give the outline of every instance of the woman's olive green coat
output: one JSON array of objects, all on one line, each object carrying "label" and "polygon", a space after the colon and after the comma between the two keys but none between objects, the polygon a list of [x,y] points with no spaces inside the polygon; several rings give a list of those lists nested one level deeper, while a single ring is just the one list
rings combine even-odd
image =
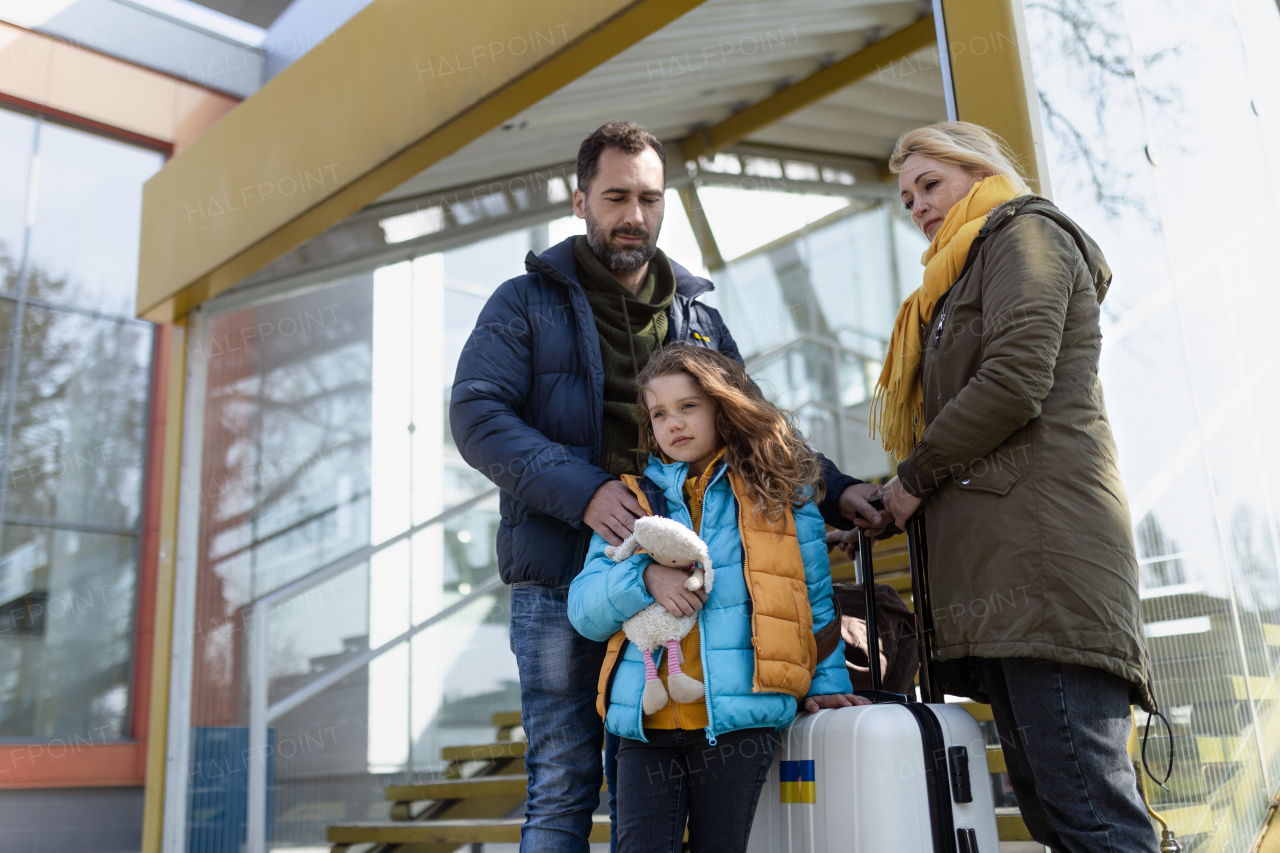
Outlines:
[{"label": "woman's olive green coat", "polygon": [[940,677],[948,691],[983,699],[986,691],[968,657],[1033,657],[1100,668],[1131,682],[1133,702],[1154,710],[1139,607],[1138,576],[1129,512],[1097,372],[1102,341],[1098,316],[1112,275],[1097,244],[1046,199],[1027,195],[996,208],[970,249],[965,268],[923,329],[924,434],[913,454],[899,465],[898,474],[907,491],[924,500],[937,657]]}]

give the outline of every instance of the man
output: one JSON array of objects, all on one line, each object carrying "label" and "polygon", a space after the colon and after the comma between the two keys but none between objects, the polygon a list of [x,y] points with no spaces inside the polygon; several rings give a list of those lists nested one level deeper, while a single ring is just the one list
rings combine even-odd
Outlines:
[{"label": "man", "polygon": [[[579,636],[567,620],[567,587],[581,569],[592,531],[616,545],[629,534],[642,509],[618,476],[642,472],[634,379],[657,347],[677,340],[714,348],[741,362],[737,346],[717,311],[695,300],[714,286],[671,261],[656,246],[664,214],[665,156],[661,143],[646,129],[632,122],[614,122],[599,128],[580,145],[574,213],[586,221],[588,233],[526,258],[526,274],[503,283],[486,304],[459,360],[450,407],[451,432],[464,458],[502,489],[497,549],[501,576],[511,586],[511,645],[518,661],[529,787],[520,851],[585,851],[600,790],[603,728],[594,703],[605,646]],[[859,514],[881,521],[865,500],[880,487],[860,483],[826,463],[824,474],[828,497],[821,508],[828,522],[845,528]]]}]

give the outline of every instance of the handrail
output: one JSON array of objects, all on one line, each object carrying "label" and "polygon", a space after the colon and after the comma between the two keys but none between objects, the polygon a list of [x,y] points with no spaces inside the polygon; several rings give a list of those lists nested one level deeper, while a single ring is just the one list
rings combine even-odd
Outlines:
[{"label": "handrail", "polygon": [[383,550],[415,535],[430,526],[444,522],[482,502],[500,491],[497,487],[485,491],[447,509],[435,516],[375,545],[365,546],[318,568],[244,605],[246,610],[268,607],[309,589],[353,566],[366,561]]},{"label": "handrail", "polygon": [[862,361],[877,363],[883,359],[867,355],[844,345],[835,339],[809,332],[802,332],[785,340],[768,346],[749,355],[744,359],[749,371],[756,368],[761,364],[804,344],[810,343],[851,356]]},{"label": "handrail", "polygon": [[346,506],[351,505],[371,496],[371,491],[364,491],[354,495],[349,501],[338,503],[305,517],[277,530],[262,538],[225,553],[212,558],[214,562],[221,563],[247,552],[251,551],[314,522]]},{"label": "handrail", "polygon": [[267,711],[268,722],[288,712],[396,646],[410,639],[415,635],[459,611],[477,599],[490,593],[503,585],[502,577],[495,574],[464,597],[446,606],[436,613],[376,648],[363,651],[343,661],[270,706]]},{"label": "handrail", "polygon": [[342,662],[273,704],[269,706],[267,662],[268,652],[266,615],[272,606],[327,580],[433,525],[440,524],[491,497],[500,490],[494,487],[476,495],[380,543],[361,548],[314,570],[248,603],[244,610],[253,617],[245,620],[249,631],[248,670],[249,692],[249,746],[246,757],[248,811],[245,848],[248,853],[266,853],[266,774],[268,754],[268,726],[272,720],[293,709],[371,661],[500,586],[502,579],[497,574],[468,594],[375,649],[366,650]]}]

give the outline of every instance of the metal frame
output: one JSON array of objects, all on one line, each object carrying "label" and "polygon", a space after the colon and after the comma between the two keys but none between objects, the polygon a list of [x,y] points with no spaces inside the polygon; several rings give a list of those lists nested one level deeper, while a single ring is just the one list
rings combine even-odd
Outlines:
[{"label": "metal frame", "polygon": [[[168,704],[161,850],[165,853],[184,853],[186,846],[187,796],[189,777],[194,634],[193,630],[197,581],[200,499],[185,496],[201,495],[202,447],[204,412],[207,371],[207,359],[187,359],[185,373],[182,441],[175,543],[171,643],[169,651]],[[203,340],[207,327],[207,315],[203,310],[189,315],[189,334],[183,343],[184,351],[188,340]]]},{"label": "metal frame", "polygon": [[148,721],[142,837],[142,853],[158,853],[163,843],[163,825],[169,719],[170,662],[173,637],[174,590],[182,433],[182,417],[186,371],[186,319],[171,326],[167,351],[163,446],[160,458],[162,470],[158,498],[160,503],[155,574],[155,610]]},{"label": "metal frame", "polygon": [[[306,54],[216,124],[147,183],[144,196],[137,311],[153,321],[168,322],[231,287],[276,258],[375,201],[404,182],[698,6],[703,0],[549,0],[534,4],[505,4],[501,9],[500,30],[522,35],[561,20],[560,33],[549,49],[493,59],[491,74],[473,86],[424,97],[423,65],[432,73],[440,57],[494,41],[496,3],[486,7],[374,0],[335,32],[333,39]],[[330,168],[334,183],[298,191],[295,176]],[[290,194],[272,192],[272,204],[254,191],[286,177],[296,182]],[[256,216],[222,215],[250,208]],[[388,108],[395,104],[414,104],[412,109]]]},{"label": "metal frame", "polygon": [[[1048,171],[1044,153],[1044,140],[1021,0],[933,0],[939,28],[938,49],[945,52],[945,61],[940,61],[947,87],[949,116],[989,128],[1003,138],[1018,157],[1033,189],[1047,198],[1050,194]],[[951,45],[959,45],[965,48],[952,53]],[[975,49],[979,42],[988,48],[981,51]],[[1001,49],[989,49],[993,41]]]},{"label": "metal frame", "polygon": [[[520,228],[530,227],[573,214],[571,198],[552,201],[552,181],[561,181],[571,190],[577,164],[567,162],[376,205],[357,212],[215,298],[219,311],[238,304],[256,303],[276,293],[294,295],[307,286],[326,286],[338,278],[364,273],[381,266],[406,261],[426,254],[445,251]],[[667,145],[669,168],[667,188],[682,191],[699,186],[719,186],[875,199],[894,198],[894,188],[881,181],[879,164],[870,159],[758,144],[734,145],[722,153],[738,160],[739,171],[717,169],[716,161],[705,157],[687,162],[678,142]],[[438,211],[440,228],[418,238],[388,244],[378,222],[417,211]],[[815,167],[820,175],[834,171],[848,174],[854,182],[799,180],[786,176],[786,164],[801,163]],[[782,178],[743,174],[743,157],[776,162]],[[502,212],[488,212],[501,203]]]},{"label": "metal frame", "polygon": [[939,56],[939,65],[943,78],[943,87],[948,121],[958,121],[958,115],[956,105],[955,90],[951,67],[950,46],[947,38],[946,19],[943,0],[932,0],[933,15],[936,31],[936,44]]}]

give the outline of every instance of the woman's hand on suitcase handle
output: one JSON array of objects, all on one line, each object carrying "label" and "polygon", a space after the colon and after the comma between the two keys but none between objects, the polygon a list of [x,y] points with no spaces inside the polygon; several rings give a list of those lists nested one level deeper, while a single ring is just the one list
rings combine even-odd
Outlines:
[{"label": "woman's hand on suitcase handle", "polygon": [[884,505],[891,514],[897,527],[906,530],[909,519],[916,513],[921,504],[921,500],[909,494],[901,484],[900,480],[895,476],[884,488],[883,495]]},{"label": "woman's hand on suitcase handle", "polygon": [[803,710],[809,713],[815,713],[821,709],[832,709],[862,705],[869,705],[873,703],[866,698],[849,693],[850,694],[829,694],[810,696],[803,701]]},{"label": "woman's hand on suitcase handle", "polygon": [[[826,534],[826,542],[828,549],[837,548],[844,552],[847,558],[851,560],[856,558],[858,551],[858,545],[857,530],[844,531],[840,530],[834,530]],[[873,537],[870,543],[874,549],[877,540]]]},{"label": "woman's hand on suitcase handle", "polygon": [[647,590],[651,596],[674,616],[679,617],[692,615],[703,608],[708,596],[703,588],[692,592],[683,585],[688,578],[687,572],[652,562],[643,572],[643,581]]}]

